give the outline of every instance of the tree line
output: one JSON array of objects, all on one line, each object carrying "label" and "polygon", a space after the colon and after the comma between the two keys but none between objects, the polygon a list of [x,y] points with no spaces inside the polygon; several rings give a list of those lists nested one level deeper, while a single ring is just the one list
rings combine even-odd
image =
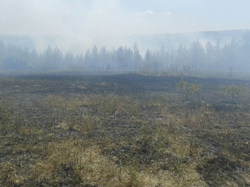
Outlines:
[{"label": "tree line", "polygon": [[246,33],[241,39],[233,39],[228,43],[221,46],[219,42],[214,43],[208,42],[204,45],[198,40],[194,41],[190,46],[187,46],[180,44],[178,48],[167,49],[163,47],[159,49],[147,50],[143,56],[136,42],[132,48],[128,47],[119,47],[118,49],[108,50],[104,47],[99,49],[95,46],[91,49],[87,50],[85,54],[75,54],[70,51],[63,53],[58,47],[52,48],[49,45],[45,51],[38,53],[35,48],[31,50],[26,47],[21,47],[14,45],[6,45],[2,42],[0,42],[0,70],[40,70],[44,71],[55,70],[70,70],[74,69],[86,71],[130,71],[157,72],[168,71],[177,72],[181,71],[187,73],[192,70],[196,69],[221,70],[226,69],[232,71],[236,69],[239,70],[243,70],[250,69],[250,33]]}]

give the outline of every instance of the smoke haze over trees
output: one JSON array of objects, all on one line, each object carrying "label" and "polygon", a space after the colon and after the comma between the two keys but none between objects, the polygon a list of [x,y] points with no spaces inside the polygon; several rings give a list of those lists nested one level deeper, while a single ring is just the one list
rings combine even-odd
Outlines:
[{"label": "smoke haze over trees", "polygon": [[104,71],[119,71],[134,72],[139,71],[151,73],[170,72],[182,72],[188,74],[192,71],[197,70],[216,70],[233,71],[245,71],[250,69],[250,59],[249,55],[250,47],[250,32],[246,32],[240,39],[231,38],[231,42],[221,45],[219,42],[215,43],[209,41],[205,44],[202,44],[198,39],[188,46],[181,44],[176,48],[166,48],[162,47],[157,49],[147,49],[145,53],[142,53],[138,44],[136,42],[132,47],[122,46],[115,49],[109,50],[105,47],[100,48],[95,46],[88,50],[83,54],[77,54],[70,51],[66,52],[62,52],[59,46],[54,48],[48,46],[43,52],[37,52],[35,48],[31,49],[26,47],[22,47],[10,44],[4,44],[4,42],[0,42],[0,70],[35,70],[39,71],[62,70]]}]

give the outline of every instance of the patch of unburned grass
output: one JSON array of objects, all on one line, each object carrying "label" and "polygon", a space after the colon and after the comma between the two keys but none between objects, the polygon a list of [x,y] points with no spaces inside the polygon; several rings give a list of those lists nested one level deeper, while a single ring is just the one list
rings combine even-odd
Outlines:
[{"label": "patch of unburned grass", "polygon": [[96,146],[87,146],[85,141],[81,141],[67,140],[68,141],[58,142],[48,143],[48,144],[43,152],[42,158],[37,160],[35,164],[31,165],[29,171],[23,176],[17,176],[13,177],[11,172],[9,173],[12,177],[7,179],[12,181],[13,184],[24,183],[23,179],[31,181],[35,183],[40,183],[48,181],[52,184],[70,185],[85,184],[100,186],[144,186],[146,181],[145,182],[144,176],[136,171],[131,167],[119,167],[115,165],[112,161],[105,157],[100,153],[101,150]]}]

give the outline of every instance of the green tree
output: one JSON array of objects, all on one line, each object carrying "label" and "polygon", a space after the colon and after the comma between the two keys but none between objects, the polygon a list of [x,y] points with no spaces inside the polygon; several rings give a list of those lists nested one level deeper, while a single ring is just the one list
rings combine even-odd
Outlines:
[{"label": "green tree", "polygon": [[133,62],[134,70],[137,71],[139,66],[141,63],[142,59],[140,53],[140,51],[137,43],[134,43],[133,48]]}]

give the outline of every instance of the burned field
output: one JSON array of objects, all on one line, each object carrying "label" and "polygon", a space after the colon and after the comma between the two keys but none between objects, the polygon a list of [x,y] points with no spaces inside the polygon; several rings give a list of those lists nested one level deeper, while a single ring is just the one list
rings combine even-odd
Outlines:
[{"label": "burned field", "polygon": [[83,186],[87,187],[106,186],[250,186],[250,102],[249,81],[193,78],[164,76],[158,77],[131,74],[129,75],[95,76],[82,76],[52,75],[5,77],[0,78],[0,186]]}]

